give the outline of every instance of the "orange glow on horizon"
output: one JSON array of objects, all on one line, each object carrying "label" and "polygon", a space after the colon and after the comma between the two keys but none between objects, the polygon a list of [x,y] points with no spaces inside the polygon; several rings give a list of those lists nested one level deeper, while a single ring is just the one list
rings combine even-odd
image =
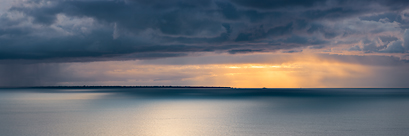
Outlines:
[{"label": "orange glow on horizon", "polygon": [[256,64],[242,64],[230,66],[226,66],[227,68],[214,67],[213,72],[216,80],[215,84],[221,83],[226,86],[229,86],[241,88],[258,88],[262,87],[277,88],[288,88],[311,87],[329,87],[321,82],[325,82],[326,78],[340,78],[344,79],[357,77],[362,76],[361,74],[367,73],[364,67],[358,65],[348,64],[336,62],[296,62],[289,64],[276,65]]},{"label": "orange glow on horizon", "polygon": [[[332,60],[310,54],[294,55],[286,56],[287,60],[284,62],[247,63],[227,64],[211,64],[189,65],[138,65],[137,61],[107,62],[96,62],[87,64],[75,65],[71,65],[69,69],[81,69],[77,75],[84,77],[99,77],[102,81],[98,81],[98,84],[102,82],[106,85],[183,85],[206,86],[226,86],[242,88],[259,88],[263,87],[274,88],[296,88],[343,87],[348,86],[352,80],[358,81],[371,75],[371,70],[364,65],[343,62]],[[115,79],[113,80],[103,81],[105,79]]]}]

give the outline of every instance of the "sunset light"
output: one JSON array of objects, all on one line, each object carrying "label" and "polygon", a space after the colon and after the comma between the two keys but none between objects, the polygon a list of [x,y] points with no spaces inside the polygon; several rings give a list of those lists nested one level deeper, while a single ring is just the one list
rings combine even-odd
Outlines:
[{"label": "sunset light", "polygon": [[0,0],[0,136],[90,136],[146,136],[237,136],[242,135],[247,136],[362,136],[408,136],[409,129],[409,0]]}]

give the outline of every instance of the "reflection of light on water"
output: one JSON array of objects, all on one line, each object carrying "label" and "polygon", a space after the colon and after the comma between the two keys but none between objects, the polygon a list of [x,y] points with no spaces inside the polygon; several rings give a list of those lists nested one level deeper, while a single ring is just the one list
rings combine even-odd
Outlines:
[{"label": "reflection of light on water", "polygon": [[187,135],[201,135],[214,133],[218,127],[223,127],[223,121],[222,119],[230,115],[224,110],[223,106],[217,106],[217,102],[203,101],[181,101],[169,101],[156,103],[146,108],[142,114],[146,119],[143,123],[146,128],[144,131],[144,135],[155,135],[159,136],[170,135],[174,136]]},{"label": "reflection of light on water", "polygon": [[[159,136],[176,135],[174,136],[208,135],[221,136],[231,133],[229,131],[238,130],[234,128],[241,125],[239,124],[233,124],[238,120],[240,115],[246,112],[246,107],[253,107],[255,103],[246,101],[206,99],[134,99],[136,98],[129,99],[125,98],[120,100],[113,100],[104,99],[95,104],[104,106],[98,108],[87,115],[87,119],[91,121],[83,121],[79,124],[83,126],[74,126],[80,128],[87,128],[89,132],[97,134],[110,135],[136,135]],[[90,109],[97,107],[90,105]],[[69,122],[72,120],[67,120],[63,122]]]},{"label": "reflection of light on water", "polygon": [[146,123],[149,129],[146,131],[147,135],[157,135],[161,136],[166,135],[192,135],[192,131],[198,130],[202,131],[206,131],[205,128],[198,126],[203,121],[207,121],[202,119],[206,116],[212,115],[206,111],[197,110],[196,108],[202,106],[196,104],[188,103],[184,103],[172,102],[170,103],[162,103],[153,107],[149,107],[152,109],[146,109],[145,115],[149,118]]}]

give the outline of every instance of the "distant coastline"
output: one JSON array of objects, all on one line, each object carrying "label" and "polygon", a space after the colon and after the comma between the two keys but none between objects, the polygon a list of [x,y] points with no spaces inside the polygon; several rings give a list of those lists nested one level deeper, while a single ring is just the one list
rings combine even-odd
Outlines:
[{"label": "distant coastline", "polygon": [[30,87],[0,87],[0,89],[20,88],[35,89],[96,89],[113,88],[232,88],[230,87],[223,87],[205,86],[32,86]]}]

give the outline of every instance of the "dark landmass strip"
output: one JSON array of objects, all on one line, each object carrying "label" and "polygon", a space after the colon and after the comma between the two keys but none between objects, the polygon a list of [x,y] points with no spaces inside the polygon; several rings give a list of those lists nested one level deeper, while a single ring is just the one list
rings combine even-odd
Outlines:
[{"label": "dark landmass strip", "polygon": [[204,86],[34,86],[32,87],[0,87],[0,89],[7,89],[14,88],[21,89],[19,88],[34,89],[101,89],[108,88],[106,89],[124,88],[210,88],[208,89],[215,88],[232,88],[230,87],[222,87]]}]

